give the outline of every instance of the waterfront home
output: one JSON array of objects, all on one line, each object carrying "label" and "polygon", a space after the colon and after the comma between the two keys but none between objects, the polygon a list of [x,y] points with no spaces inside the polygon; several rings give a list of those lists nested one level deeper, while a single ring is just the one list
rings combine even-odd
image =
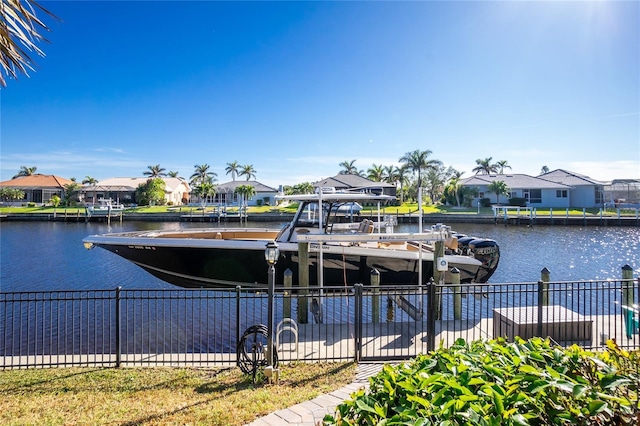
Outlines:
[{"label": "waterfront home", "polygon": [[371,193],[382,195],[396,196],[396,186],[388,183],[373,181],[364,177],[353,174],[338,174],[338,175],[324,179],[312,184],[316,188],[335,188],[336,191],[351,191]]},{"label": "waterfront home", "polygon": [[50,203],[51,197],[55,195],[64,200],[64,186],[75,183],[71,180],[53,175],[34,174],[32,175],[17,177],[7,181],[0,182],[0,187],[7,188],[17,189],[24,192],[24,198],[21,200],[16,200],[9,203],[5,202],[6,205],[11,204],[19,205],[31,202],[38,204],[46,204]]},{"label": "waterfront home", "polygon": [[236,180],[216,185],[216,193],[214,199],[214,203],[222,205],[237,205],[241,200],[242,196],[236,192],[238,187],[244,185],[253,187],[256,193],[245,202],[247,206],[268,205],[275,205],[275,196],[279,193],[278,190],[254,180],[242,180],[234,181]]},{"label": "waterfront home", "polygon": [[[101,199],[111,199],[119,203],[127,205],[136,203],[135,193],[137,188],[147,182],[150,177],[116,177],[101,180],[95,185],[86,185],[81,187],[78,191],[80,200],[87,204],[97,203]],[[170,205],[181,205],[187,203],[191,189],[187,181],[181,178],[165,177],[160,177],[165,183],[165,202]]]},{"label": "waterfront home", "polygon": [[[478,194],[472,201],[472,205],[477,206],[481,199],[488,198],[492,204],[509,204],[509,200],[520,198],[524,200],[525,206],[530,207],[559,208],[598,208],[603,207],[604,184],[584,176],[559,169],[537,177],[521,174],[478,174],[460,181],[462,186],[474,188]],[[496,181],[503,181],[508,188],[509,195],[498,196],[489,190],[489,186]]]}]

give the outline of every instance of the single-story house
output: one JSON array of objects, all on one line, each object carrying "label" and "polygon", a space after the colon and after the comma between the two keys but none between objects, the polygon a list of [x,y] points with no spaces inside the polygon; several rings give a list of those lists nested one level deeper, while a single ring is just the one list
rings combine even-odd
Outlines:
[{"label": "single-story house", "polygon": [[[127,205],[136,204],[135,193],[137,188],[148,181],[149,177],[137,177],[131,178],[118,177],[101,180],[95,185],[84,185],[78,190],[80,200],[86,204],[98,203],[99,199],[111,199],[119,203]],[[160,177],[165,183],[165,200],[167,204],[174,205],[187,204],[191,190],[187,181],[181,178],[165,177]]]},{"label": "single-story house", "polygon": [[275,197],[279,192],[278,190],[254,180],[236,180],[216,185],[216,193],[214,199],[214,203],[222,205],[238,205],[241,201],[241,196],[235,192],[239,186],[246,185],[252,186],[255,190],[256,194],[245,201],[247,206],[266,205],[275,205]]},{"label": "single-story house", "polygon": [[[508,204],[508,200],[512,198],[524,198],[528,207],[560,207],[565,208],[570,207],[568,195],[571,189],[570,186],[549,181],[523,174],[478,174],[460,181],[461,186],[474,188],[477,192],[477,196],[472,201],[472,206],[477,206],[481,199],[487,198],[494,204]],[[489,191],[489,185],[497,181],[501,181],[505,183],[508,188],[509,195],[505,197],[504,195],[498,198],[496,194]]]},{"label": "single-story house", "polygon": [[314,188],[324,188],[331,187],[338,191],[358,191],[362,192],[380,194],[392,196],[396,197],[396,186],[392,184],[384,182],[377,182],[355,174],[338,174],[338,175],[313,183]]},{"label": "single-story house", "polygon": [[586,176],[561,169],[558,169],[541,175],[538,178],[570,186],[571,189],[568,195],[569,201],[569,207],[584,207],[588,208],[599,207],[603,207],[605,201],[604,196],[604,189],[605,185],[603,182],[597,181]]},{"label": "single-story house", "polygon": [[72,180],[53,175],[34,174],[32,175],[17,177],[7,181],[0,182],[0,187],[5,188],[11,188],[20,190],[24,192],[24,199],[18,201],[19,204],[31,202],[39,204],[46,204],[50,202],[52,196],[56,195],[64,200],[64,186],[75,183]]}]

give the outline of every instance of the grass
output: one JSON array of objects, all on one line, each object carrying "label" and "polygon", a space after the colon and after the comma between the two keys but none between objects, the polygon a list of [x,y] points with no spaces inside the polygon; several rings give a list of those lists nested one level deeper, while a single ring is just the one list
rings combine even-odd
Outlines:
[{"label": "grass", "polygon": [[279,384],[255,384],[237,368],[198,369],[192,368],[139,368],[105,369],[76,368],[17,370],[0,371],[0,398],[2,405],[0,412],[0,425],[24,425],[107,424],[130,425],[243,425],[271,412],[294,405],[332,391],[352,382],[356,367],[354,363],[317,363],[311,364],[295,363],[281,366],[281,378]]}]

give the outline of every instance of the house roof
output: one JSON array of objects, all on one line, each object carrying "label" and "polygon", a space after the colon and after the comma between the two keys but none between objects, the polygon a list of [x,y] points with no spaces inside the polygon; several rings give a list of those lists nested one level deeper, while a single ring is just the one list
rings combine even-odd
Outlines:
[{"label": "house roof", "polygon": [[337,189],[352,189],[375,188],[395,187],[394,185],[383,182],[376,182],[358,175],[352,174],[338,174],[338,175],[318,181],[313,184],[314,187],[334,187]]},{"label": "house roof", "polygon": [[35,188],[62,188],[66,185],[74,183],[72,180],[53,175],[34,174],[27,176],[17,177],[8,181],[0,182],[0,186],[5,187],[30,189]]},{"label": "house roof", "polygon": [[487,175],[479,174],[461,180],[461,184],[465,186],[481,186],[488,185],[496,181],[504,181],[508,188],[515,189],[527,188],[530,189],[571,189],[570,185],[559,183],[544,179],[538,178],[523,174],[491,174]]},{"label": "house roof", "polygon": [[586,176],[572,172],[561,169],[558,169],[538,176],[539,178],[571,186],[598,185],[603,185],[603,182],[597,181]]},{"label": "house roof", "polygon": [[278,192],[278,190],[271,187],[265,185],[257,181],[236,180],[223,183],[217,185],[217,192],[223,191],[230,192],[234,192],[238,186],[247,185],[253,186],[256,192],[256,193],[271,192]]},{"label": "house roof", "polygon": [[[149,177],[116,177],[101,180],[94,186],[83,186],[81,190],[86,191],[101,190],[116,191],[135,191],[139,185],[146,183]],[[180,186],[184,186],[188,192],[191,189],[188,183],[184,179],[168,177],[161,177],[165,183],[165,192],[175,192]]]}]

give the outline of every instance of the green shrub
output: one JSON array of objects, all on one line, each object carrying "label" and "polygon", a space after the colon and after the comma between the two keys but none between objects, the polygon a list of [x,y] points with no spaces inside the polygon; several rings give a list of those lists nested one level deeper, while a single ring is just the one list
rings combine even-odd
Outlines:
[{"label": "green shrub", "polygon": [[481,207],[491,207],[491,200],[488,198],[481,198],[480,201]]},{"label": "green shrub", "polygon": [[527,341],[518,338],[515,343],[508,343],[503,339],[467,343],[461,339],[450,349],[441,348],[395,368],[385,364],[381,373],[370,379],[370,389],[366,392],[362,389],[352,394],[352,398],[337,407],[335,417],[329,415],[324,418],[324,425],[554,425],[633,425],[640,416],[637,392],[640,381],[638,352],[626,353],[609,340],[606,350],[600,353],[587,352],[576,346],[565,349],[551,345],[549,340],[534,338]]},{"label": "green shrub", "polygon": [[518,197],[514,197],[509,199],[509,205],[513,206],[526,207],[527,200],[525,199],[527,198]]}]

